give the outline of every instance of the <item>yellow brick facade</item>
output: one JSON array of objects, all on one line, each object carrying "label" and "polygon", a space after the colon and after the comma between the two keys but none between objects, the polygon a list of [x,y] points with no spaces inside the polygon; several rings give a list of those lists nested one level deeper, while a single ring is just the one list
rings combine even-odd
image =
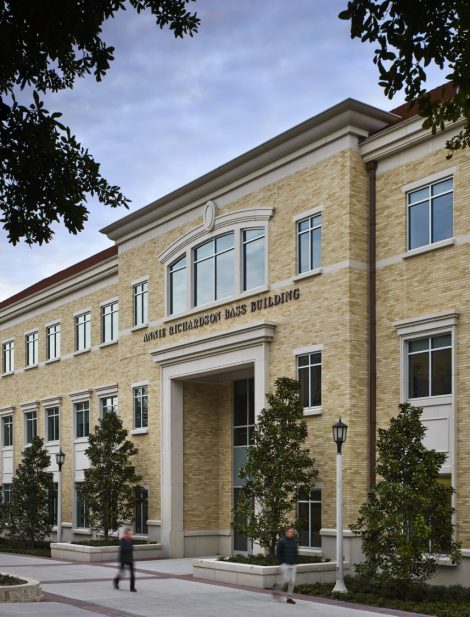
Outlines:
[{"label": "yellow brick facade", "polygon": [[[60,397],[60,446],[67,456],[63,471],[63,521],[70,525],[70,538],[75,526],[73,483],[79,480],[73,422],[73,393],[89,393],[91,427],[99,418],[100,394],[107,387],[116,389],[122,419],[140,453],[134,462],[148,490],[149,537],[169,543],[167,554],[199,554],[230,550],[230,526],[233,503],[233,470],[232,425],[233,381],[246,375],[252,378],[262,365],[265,392],[257,393],[258,403],[279,376],[297,377],[296,355],[320,349],[322,364],[321,407],[305,417],[309,429],[308,446],[316,461],[322,493],[321,514],[324,554],[332,553],[328,540],[335,528],[335,477],[336,451],[330,429],[340,416],[350,426],[344,453],[344,508],[345,528],[354,521],[369,488],[369,354],[368,272],[369,206],[367,160],[373,160],[377,130],[392,121],[388,114],[348,101],[343,107],[358,114],[354,123],[333,110],[328,118],[311,119],[300,142],[298,130],[279,137],[266,161],[263,148],[246,155],[246,171],[241,162],[181,190],[186,197],[169,196],[104,230],[117,245],[118,254],[106,258],[106,273],[101,260],[69,278],[89,276],[80,288],[61,289],[62,281],[26,296],[0,305],[0,341],[15,340],[15,372],[0,377],[0,414],[14,415],[14,465],[19,463],[24,445],[24,404],[37,402],[39,436],[44,436],[46,399]],[[470,429],[465,417],[468,320],[464,281],[469,257],[467,240],[406,259],[406,196],[401,187],[450,167],[441,150],[428,154],[410,154],[408,163],[385,164],[393,155],[377,154],[377,425],[385,426],[401,400],[401,350],[395,322],[451,310],[459,311],[457,356],[456,451],[461,453]],[[233,228],[266,227],[266,282],[261,288],[173,316],[168,315],[168,266],[185,251],[232,228],[223,220],[237,220]],[[311,212],[321,213],[321,267],[310,274],[298,276],[297,251],[297,220],[311,216]],[[464,153],[454,159],[454,235],[463,238],[470,232],[470,221],[464,210],[470,188],[470,166]],[[112,298],[119,301],[119,339],[111,345],[101,345],[101,305]],[[74,315],[85,308],[91,311],[91,349],[75,354]],[[148,386],[148,427],[134,431],[133,390],[137,383]],[[148,323],[134,328],[133,284],[148,280]],[[45,362],[45,326],[56,321],[61,323],[61,360]],[[39,364],[24,371],[25,334],[36,327],[39,332]],[[470,544],[470,528],[464,516],[458,516],[458,532],[465,545]],[[458,455],[455,476],[463,482],[470,462]],[[261,340],[243,343],[244,332],[275,332]],[[205,203],[214,202],[215,228],[205,222]],[[457,492],[457,512],[467,509],[465,490]],[[183,331],[183,325],[201,317],[200,327]],[[9,480],[7,462],[2,459],[3,484]],[[275,303],[276,294],[290,301]],[[182,504],[172,493],[181,490]],[[203,323],[212,313],[214,323]],[[179,438],[180,456],[174,453]]]}]

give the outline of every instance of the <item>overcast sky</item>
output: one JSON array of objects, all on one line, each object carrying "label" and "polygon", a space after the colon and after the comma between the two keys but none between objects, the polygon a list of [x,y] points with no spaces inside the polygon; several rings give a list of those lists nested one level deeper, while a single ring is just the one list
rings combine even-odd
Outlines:
[{"label": "overcast sky", "polygon": [[[198,0],[193,4],[203,22],[196,37],[176,40],[170,32],[157,30],[150,15],[126,11],[105,26],[104,40],[116,48],[116,59],[104,80],[98,85],[92,77],[79,81],[74,89],[48,98],[48,109],[63,112],[63,120],[101,164],[101,171],[110,183],[119,185],[126,196],[131,199],[130,212],[139,208],[346,98],[351,97],[387,110],[404,102],[401,96],[389,102],[377,84],[377,73],[372,61],[373,48],[349,37],[349,23],[338,19],[337,15],[347,4],[347,0]],[[57,226],[54,240],[45,246],[31,248],[24,244],[12,248],[0,234],[0,301],[39,280],[109,246],[111,242],[98,230],[125,215],[129,211],[111,209],[89,200],[90,216],[84,232],[73,237]],[[430,89],[445,81],[444,75],[435,69],[427,82]]]}]

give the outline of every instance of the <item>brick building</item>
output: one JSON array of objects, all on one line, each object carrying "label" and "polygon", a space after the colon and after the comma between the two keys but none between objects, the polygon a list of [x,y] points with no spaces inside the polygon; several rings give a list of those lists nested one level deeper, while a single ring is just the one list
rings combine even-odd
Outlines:
[{"label": "brick building", "polygon": [[277,376],[300,379],[311,450],[320,473],[317,485],[299,499],[298,508],[308,521],[300,539],[305,550],[335,555],[335,451],[330,428],[340,415],[350,428],[344,449],[345,547],[347,560],[358,557],[358,542],[348,531],[375,475],[375,435],[377,426],[386,426],[401,401],[410,400],[423,407],[429,445],[449,454],[441,476],[455,487],[457,536],[470,556],[470,533],[466,446],[470,433],[465,407],[469,386],[466,343],[470,336],[470,298],[465,285],[470,259],[470,215],[464,209],[470,190],[470,163],[464,150],[448,161],[443,146],[450,133],[431,136],[407,106],[388,112],[348,99],[102,230],[115,245],[0,302],[1,375],[0,380],[0,470],[5,500],[23,448],[35,433],[44,437],[50,453],[64,450],[62,513],[65,538],[89,534],[86,505],[80,501],[74,488],[83,478],[88,434],[102,413],[117,408],[139,451],[135,466],[144,479],[136,507],[136,533],[161,541],[167,556],[197,555],[248,549],[245,539],[231,534],[231,511],[240,486],[237,470],[245,458],[252,427]]}]

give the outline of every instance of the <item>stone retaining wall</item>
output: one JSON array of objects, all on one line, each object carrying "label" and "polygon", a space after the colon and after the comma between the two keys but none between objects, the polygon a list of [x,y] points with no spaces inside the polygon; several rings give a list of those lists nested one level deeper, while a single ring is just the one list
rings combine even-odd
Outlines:
[{"label": "stone retaining wall", "polygon": [[[0,602],[29,602],[40,601],[42,594],[42,590],[39,581],[22,576],[20,576],[21,580],[26,581],[22,584],[16,585],[0,585]],[[16,576],[13,574],[4,572],[0,572],[3,575]]]}]

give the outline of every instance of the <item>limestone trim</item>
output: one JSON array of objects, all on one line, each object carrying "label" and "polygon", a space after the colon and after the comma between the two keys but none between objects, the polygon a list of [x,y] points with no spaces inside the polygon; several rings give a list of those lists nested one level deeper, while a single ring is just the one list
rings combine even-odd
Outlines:
[{"label": "limestone trim", "polygon": [[402,259],[407,259],[417,255],[440,249],[441,248],[454,245],[456,243],[454,237],[437,242],[433,243],[407,251],[406,253],[402,255]]},{"label": "limestone trim", "polygon": [[0,417],[2,416],[13,415],[15,411],[16,407],[14,406],[8,406],[10,407],[6,407],[0,408]]},{"label": "limestone trim", "polygon": [[46,397],[42,399],[41,398],[41,403],[44,408],[46,408],[58,406],[60,407],[62,401],[62,397],[60,396],[49,396],[51,397]]},{"label": "limestone trim", "polygon": [[200,225],[183,236],[176,241],[157,257],[162,264],[166,264],[179,254],[180,252],[206,238],[209,239],[221,231],[230,228],[247,223],[260,222],[265,222],[269,220],[274,213],[274,208],[269,207],[265,208],[259,208],[247,209],[229,213],[224,215],[217,216],[212,228],[209,232],[204,225]]},{"label": "limestone trim", "polygon": [[392,324],[399,336],[403,336],[419,334],[428,332],[433,333],[441,329],[448,329],[457,325],[460,315],[454,308],[445,312],[432,313],[421,316],[395,321]]},{"label": "limestone trim", "polygon": [[161,511],[161,537],[165,555],[172,557],[184,557],[183,482],[183,385],[185,379],[228,372],[237,369],[252,367],[255,385],[255,417],[265,405],[266,394],[269,388],[269,344],[275,335],[276,322],[260,321],[234,329],[166,346],[151,352],[152,359],[160,365],[161,377]]},{"label": "limestone trim", "polygon": [[318,206],[302,212],[293,216],[292,220],[296,223],[305,219],[321,213],[324,209],[325,205],[321,204]]},{"label": "limestone trim", "polygon": [[118,396],[118,385],[116,382],[115,384],[111,384],[99,386],[93,389],[95,393],[98,398],[114,396]]},{"label": "limestone trim", "polygon": [[37,399],[36,401],[32,401],[24,403],[21,403],[20,406],[22,410],[24,413],[34,411],[38,411],[39,407],[39,402]]},{"label": "limestone trim", "polygon": [[454,177],[457,169],[455,166],[453,166],[422,178],[402,186],[400,190],[404,193],[406,193],[424,186],[447,178]]},{"label": "limestone trim", "polygon": [[82,402],[90,400],[93,392],[94,391],[86,389],[88,390],[78,391],[73,393],[69,393],[69,396],[72,402],[74,403],[78,402]]}]

